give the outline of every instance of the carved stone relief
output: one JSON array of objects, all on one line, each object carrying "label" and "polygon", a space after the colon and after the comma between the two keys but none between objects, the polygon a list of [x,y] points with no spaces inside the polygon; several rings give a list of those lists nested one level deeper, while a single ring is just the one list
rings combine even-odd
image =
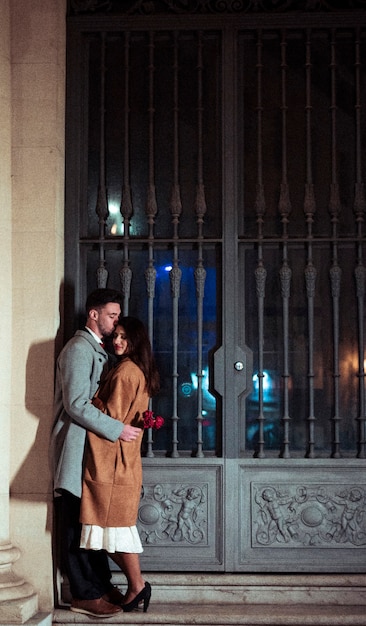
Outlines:
[{"label": "carved stone relief", "polygon": [[260,484],[252,483],[252,547],[259,547],[334,547],[366,546],[366,493],[364,485],[351,486],[328,484],[291,485],[279,484]]},{"label": "carved stone relief", "polygon": [[179,484],[159,483],[159,484],[144,486],[139,509],[138,522],[139,533],[143,544],[157,544],[168,545],[172,543],[189,544],[207,544],[207,521],[208,517],[207,504],[207,494],[208,488],[207,484]]}]

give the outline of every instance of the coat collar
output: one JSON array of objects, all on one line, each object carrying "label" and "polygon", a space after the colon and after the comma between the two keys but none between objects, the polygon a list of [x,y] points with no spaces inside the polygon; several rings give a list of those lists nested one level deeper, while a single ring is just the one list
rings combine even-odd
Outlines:
[{"label": "coat collar", "polygon": [[87,340],[90,344],[96,351],[100,352],[105,355],[106,353],[105,351],[102,347],[88,330],[77,330],[74,336],[80,336]]}]

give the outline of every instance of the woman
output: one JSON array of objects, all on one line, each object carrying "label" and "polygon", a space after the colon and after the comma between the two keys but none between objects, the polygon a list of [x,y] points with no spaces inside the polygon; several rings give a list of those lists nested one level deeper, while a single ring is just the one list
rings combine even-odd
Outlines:
[{"label": "woman", "polygon": [[122,607],[124,611],[133,611],[143,600],[145,613],[148,607],[151,595],[151,585],[143,579],[140,568],[139,555],[143,550],[136,526],[142,483],[141,445],[144,423],[143,413],[148,409],[149,398],[159,391],[159,378],[146,329],[140,320],[132,317],[121,317],[113,335],[113,346],[119,361],[103,381],[92,403],[114,418],[141,429],[139,436],[133,441],[121,441],[111,442],[89,432],[85,464],[81,505],[81,514],[82,530],[80,547],[95,550],[105,549],[125,574],[128,586]]}]

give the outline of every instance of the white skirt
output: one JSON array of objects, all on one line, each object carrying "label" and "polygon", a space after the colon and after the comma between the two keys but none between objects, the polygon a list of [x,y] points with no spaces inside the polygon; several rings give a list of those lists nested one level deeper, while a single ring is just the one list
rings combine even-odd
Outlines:
[{"label": "white skirt", "polygon": [[140,538],[136,526],[128,527],[109,527],[105,528],[95,525],[82,524],[80,544],[80,548],[91,550],[99,550],[103,549],[110,553],[118,552],[133,553],[142,553],[143,550]]}]

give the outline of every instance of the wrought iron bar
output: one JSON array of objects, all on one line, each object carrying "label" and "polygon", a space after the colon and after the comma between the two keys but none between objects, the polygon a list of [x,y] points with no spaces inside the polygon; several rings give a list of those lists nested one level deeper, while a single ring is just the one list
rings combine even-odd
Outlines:
[{"label": "wrought iron bar", "polygon": [[283,304],[283,377],[284,382],[283,395],[283,413],[282,417],[283,429],[283,435],[282,448],[280,454],[280,458],[290,458],[290,448],[289,427],[290,423],[289,404],[289,381],[290,377],[289,368],[289,347],[288,343],[289,335],[289,306],[292,271],[288,264],[287,253],[287,245],[284,241],[283,250],[283,260],[280,272],[281,293]]},{"label": "wrought iron bar", "polygon": [[203,457],[203,440],[202,431],[203,415],[202,411],[203,407],[203,361],[202,357],[203,347],[203,313],[204,291],[206,276],[206,272],[203,262],[203,248],[202,250],[204,216],[207,210],[205,196],[203,174],[203,134],[202,125],[203,115],[202,82],[203,63],[202,56],[202,34],[200,31],[198,35],[197,84],[198,91],[197,98],[197,124],[198,128],[197,147],[198,158],[197,159],[197,184],[196,191],[195,210],[197,218],[197,231],[198,252],[197,265],[195,271],[195,276],[197,303],[197,383],[198,387],[197,404],[197,446],[196,457]]},{"label": "wrought iron bar", "polygon": [[124,63],[124,82],[125,86],[124,95],[124,152],[123,183],[120,210],[123,220],[123,264],[120,273],[121,289],[123,296],[123,314],[127,316],[129,307],[130,294],[132,275],[132,271],[129,264],[129,239],[130,221],[133,214],[133,210],[130,185],[130,168],[129,159],[130,155],[129,134],[129,117],[130,113],[129,98],[129,87],[130,65],[129,61],[130,39],[130,34],[126,31],[124,50],[125,50]]},{"label": "wrought iron bar", "polygon": [[290,420],[289,409],[289,381],[290,377],[289,370],[289,307],[290,291],[292,272],[288,262],[288,254],[287,243],[288,235],[287,230],[291,208],[287,170],[287,72],[288,68],[286,54],[287,46],[286,35],[286,31],[283,29],[281,40],[281,100],[282,134],[282,178],[279,203],[279,210],[282,226],[282,246],[283,250],[282,261],[282,265],[279,272],[281,288],[283,319],[283,411],[282,417],[283,431],[282,449],[280,455],[282,458],[290,458],[289,443],[289,424]]},{"label": "wrought iron bar", "polygon": [[262,74],[263,70],[262,53],[263,49],[262,32],[263,31],[259,30],[257,40],[257,61],[256,65],[257,75],[257,105],[256,109],[257,117],[257,178],[255,207],[257,226],[258,247],[257,262],[257,266],[255,270],[256,291],[258,302],[258,415],[257,419],[258,425],[258,447],[253,456],[260,458],[265,458],[264,445],[264,424],[265,420],[264,413],[263,383],[264,375],[264,309],[265,285],[267,272],[264,265],[262,244],[263,234],[264,216],[266,210],[263,179],[262,138],[262,115],[263,111],[262,92]]},{"label": "wrought iron bar", "polygon": [[358,447],[357,458],[366,458],[366,425],[365,402],[365,359],[364,336],[364,311],[365,281],[366,275],[364,265],[360,261],[355,269],[358,309],[358,336],[359,354],[358,358],[359,362],[358,372],[359,380],[359,405],[358,426]]},{"label": "wrought iron bar", "polygon": [[[258,383],[258,415],[257,419],[258,425],[258,444],[254,456],[258,458],[265,458],[264,445],[264,424],[265,420],[264,413],[263,387],[264,373],[264,358],[263,354],[264,346],[264,310],[265,286],[267,271],[263,263],[262,250],[258,250],[258,263],[255,271],[256,291],[258,302]],[[258,229],[262,226],[258,224]]]},{"label": "wrought iron bar", "polygon": [[105,288],[107,284],[108,272],[105,266],[105,252],[104,243],[106,223],[109,214],[108,207],[105,173],[105,41],[106,37],[105,32],[101,32],[101,60],[100,73],[101,77],[100,96],[100,138],[99,161],[99,180],[97,198],[96,212],[98,216],[99,228],[99,238],[98,242],[99,254],[99,262],[97,270],[97,282],[98,288]]},{"label": "wrought iron bar", "polygon": [[340,382],[339,353],[339,319],[340,299],[341,269],[338,263],[338,248],[337,235],[339,216],[341,209],[341,205],[337,172],[337,160],[336,156],[337,148],[337,103],[336,98],[337,76],[336,47],[336,40],[335,29],[331,30],[331,61],[330,65],[331,75],[331,112],[332,134],[332,180],[329,207],[331,218],[333,243],[332,244],[332,266],[330,270],[331,289],[333,308],[333,378],[334,400],[334,412],[332,417],[333,431],[332,452],[331,457],[338,458],[341,456],[340,451],[340,442],[339,423],[341,418],[339,408]]},{"label": "wrought iron bar", "polygon": [[314,307],[315,287],[317,271],[313,263],[313,225],[316,208],[313,183],[312,170],[312,143],[311,124],[312,110],[311,87],[312,68],[311,57],[311,32],[308,28],[306,35],[306,61],[305,65],[306,93],[305,111],[306,119],[306,175],[304,205],[304,211],[306,219],[307,229],[307,261],[305,269],[305,280],[307,296],[308,330],[308,423],[315,422],[314,391]]},{"label": "wrought iron bar", "polygon": [[[157,212],[157,205],[155,189],[154,139],[154,74],[155,70],[154,61],[154,33],[151,31],[149,41],[149,64],[148,68],[149,84],[148,106],[149,126],[149,140],[148,144],[149,160],[149,175],[146,206],[146,213],[148,221],[149,240],[148,243],[148,266],[145,271],[145,277],[147,289],[148,305],[148,324],[149,336],[152,347],[153,345],[154,311],[155,288],[156,282],[156,269],[154,265],[154,229],[155,219]],[[153,430],[149,428],[147,434],[147,447],[146,456],[150,458],[154,457],[153,448]],[[153,402],[150,400],[150,409]]]},{"label": "wrought iron bar", "polygon": [[363,259],[363,231],[366,209],[366,203],[363,178],[362,175],[362,147],[361,142],[362,134],[361,116],[362,112],[361,99],[361,84],[360,73],[361,67],[360,44],[360,29],[356,29],[355,46],[355,87],[356,91],[355,108],[356,134],[356,179],[355,188],[354,211],[356,217],[357,233],[357,265],[355,269],[356,288],[358,317],[358,361],[359,395],[358,432],[358,445],[357,458],[366,458],[366,392],[365,385],[366,381],[365,376],[365,345],[364,326],[365,312],[364,307],[365,285],[366,274]]},{"label": "wrought iron bar", "polygon": [[[282,243],[282,237],[278,236],[263,235],[259,241],[258,236],[246,236],[238,235],[238,242],[253,245],[257,245],[261,241],[265,245],[271,248],[274,244]],[[306,234],[299,236],[292,236],[288,240],[288,247],[298,247],[302,244],[307,244],[308,238]],[[332,244],[333,239],[330,235],[322,236],[313,235],[313,241],[322,246]],[[123,243],[123,236],[114,236],[106,237],[104,241],[105,246],[114,247],[118,244]],[[339,235],[338,242],[352,247],[358,240],[356,235],[345,236]],[[148,244],[148,236],[130,236],[130,245],[139,246],[143,244]],[[99,238],[95,237],[80,237],[78,243],[86,245],[95,244],[99,243]],[[205,237],[204,242],[210,244],[222,244],[222,237]],[[172,245],[172,237],[155,237],[155,241],[161,244]],[[179,237],[180,244],[196,244],[196,237]]]},{"label": "wrought iron bar", "polygon": [[182,209],[179,180],[179,103],[178,99],[179,87],[178,60],[178,32],[174,32],[174,39],[173,85],[173,178],[170,205],[170,209],[172,217],[173,231],[173,266],[170,272],[171,291],[173,303],[173,361],[172,365],[173,399],[172,428],[173,432],[172,441],[172,450],[171,455],[173,459],[179,457],[178,446],[178,379],[179,375],[178,368],[178,341],[179,319],[179,309],[180,287],[182,272],[179,266],[178,250],[179,232],[179,220]]}]

